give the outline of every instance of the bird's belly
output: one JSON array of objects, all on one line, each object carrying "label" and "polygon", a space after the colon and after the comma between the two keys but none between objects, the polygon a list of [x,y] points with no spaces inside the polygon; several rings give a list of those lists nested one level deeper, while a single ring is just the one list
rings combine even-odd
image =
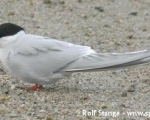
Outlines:
[{"label": "bird's belly", "polygon": [[9,64],[8,62],[7,67],[8,71],[16,77],[26,82],[38,84],[43,85],[50,84],[54,84],[61,79],[65,78],[66,77],[70,75],[66,73],[51,73],[48,75],[41,75],[37,73],[34,71],[29,71],[31,70],[27,68],[29,67],[23,66],[22,65],[15,63],[17,64]]},{"label": "bird's belly", "polygon": [[[57,82],[59,80],[64,78],[69,75],[65,73],[53,73],[51,69],[46,69],[46,68],[42,66],[41,69],[38,67],[38,64],[35,64],[35,61],[31,61],[29,57],[29,61],[27,58],[22,60],[22,59],[19,58],[19,55],[18,57],[13,54],[8,54],[12,52],[8,51],[6,56],[3,56],[1,60],[3,64],[7,71],[16,77],[24,81],[32,83],[41,84],[41,85],[46,84],[53,84]],[[1,55],[0,57],[1,59]]]}]

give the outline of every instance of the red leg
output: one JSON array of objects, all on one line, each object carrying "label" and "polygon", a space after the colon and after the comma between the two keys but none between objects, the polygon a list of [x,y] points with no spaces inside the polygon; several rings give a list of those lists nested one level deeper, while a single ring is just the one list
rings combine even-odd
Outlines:
[{"label": "red leg", "polygon": [[29,88],[29,90],[34,91],[36,91],[42,88],[44,86],[36,84],[35,85]]}]

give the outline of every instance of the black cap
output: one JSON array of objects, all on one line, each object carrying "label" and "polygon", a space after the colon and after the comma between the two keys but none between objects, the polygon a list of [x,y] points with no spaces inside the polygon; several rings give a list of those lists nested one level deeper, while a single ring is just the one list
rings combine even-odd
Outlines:
[{"label": "black cap", "polygon": [[0,27],[0,38],[3,37],[14,35],[23,30],[25,29],[21,27],[12,23],[3,23],[5,24],[1,24]]}]

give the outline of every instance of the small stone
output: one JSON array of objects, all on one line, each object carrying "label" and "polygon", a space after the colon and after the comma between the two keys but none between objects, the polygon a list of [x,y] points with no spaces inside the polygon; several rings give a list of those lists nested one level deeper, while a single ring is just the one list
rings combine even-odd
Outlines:
[{"label": "small stone", "polygon": [[137,16],[138,13],[136,12],[132,12],[128,15]]},{"label": "small stone", "polygon": [[150,79],[143,79],[142,82],[147,84],[150,85]]},{"label": "small stone", "polygon": [[129,39],[133,39],[133,35],[129,35],[128,37]]},{"label": "small stone", "polygon": [[8,16],[12,16],[16,14],[14,12],[10,12],[9,11]]},{"label": "small stone", "polygon": [[104,27],[109,27],[110,29],[110,25],[105,24]]},{"label": "small stone", "polygon": [[13,118],[19,117],[17,114],[13,113],[9,115],[12,119]]},{"label": "small stone", "polygon": [[34,18],[34,14],[31,14],[30,17],[33,18]]},{"label": "small stone", "polygon": [[120,104],[120,106],[125,108],[126,107],[125,104]]},{"label": "small stone", "polygon": [[61,4],[65,4],[65,1],[61,0],[58,2]]},{"label": "small stone", "polygon": [[73,9],[71,8],[68,10],[73,11]]},{"label": "small stone", "polygon": [[87,15],[83,14],[81,14],[81,17],[85,19],[87,19]]},{"label": "small stone", "polygon": [[127,92],[122,92],[121,97],[127,97]]},{"label": "small stone", "polygon": [[69,21],[64,20],[63,22],[66,24],[69,24]]},{"label": "small stone", "polygon": [[16,88],[15,85],[12,85],[10,89],[13,90]]},{"label": "small stone", "polygon": [[29,112],[28,111],[27,116],[31,116],[31,113]]},{"label": "small stone", "polygon": [[83,0],[78,0],[79,3],[83,2],[81,1]]},{"label": "small stone", "polygon": [[148,30],[145,28],[142,29],[143,33],[144,32]]},{"label": "small stone", "polygon": [[87,115],[86,118],[88,119],[92,119],[92,115],[90,116]]},{"label": "small stone", "polygon": [[53,116],[52,114],[48,114],[47,118],[45,119],[48,120],[52,120]]},{"label": "small stone", "polygon": [[5,90],[4,91],[5,94],[9,94],[9,90],[7,89]]},{"label": "small stone", "polygon": [[4,101],[8,100],[8,97],[0,97],[0,102],[4,102]]},{"label": "small stone", "polygon": [[108,106],[104,104],[102,105],[101,106],[102,109],[106,109],[107,107]]},{"label": "small stone", "polygon": [[94,8],[100,12],[103,12],[105,10],[101,7],[96,7]]},{"label": "small stone", "polygon": [[128,89],[127,91],[130,92],[134,92],[135,90],[135,85],[131,85]]},{"label": "small stone", "polygon": [[44,0],[44,4],[50,4],[52,2],[49,0]]},{"label": "small stone", "polygon": [[4,115],[8,112],[6,110],[2,109],[0,109],[0,112],[1,116],[6,116]]},{"label": "small stone", "polygon": [[125,84],[123,83],[119,85],[122,87],[125,87]]},{"label": "small stone", "polygon": [[142,91],[142,93],[146,93],[149,92],[149,89],[143,88]]},{"label": "small stone", "polygon": [[46,113],[46,110],[41,110],[38,112],[42,113]]},{"label": "small stone", "polygon": [[129,46],[133,44],[131,42],[127,42],[125,43]]},{"label": "small stone", "polygon": [[121,45],[120,42],[115,41],[114,43],[116,46],[120,46]]},{"label": "small stone", "polygon": [[84,35],[86,36],[90,36],[89,33],[85,33]]},{"label": "small stone", "polygon": [[3,68],[0,68],[0,72],[4,72]]},{"label": "small stone", "polygon": [[25,108],[27,106],[25,104],[21,104],[20,106],[21,108]]},{"label": "small stone", "polygon": [[70,112],[67,110],[63,110],[62,114],[63,113],[65,115],[66,115]]},{"label": "small stone", "polygon": [[30,5],[33,6],[33,2],[30,2]]},{"label": "small stone", "polygon": [[88,100],[88,98],[90,97],[87,96],[83,97],[83,100]]}]

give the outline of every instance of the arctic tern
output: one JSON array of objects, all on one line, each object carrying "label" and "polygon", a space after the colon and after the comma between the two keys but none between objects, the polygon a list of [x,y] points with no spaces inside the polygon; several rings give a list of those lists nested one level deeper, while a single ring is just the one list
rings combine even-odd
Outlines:
[{"label": "arctic tern", "polygon": [[19,26],[12,23],[5,23],[0,25],[0,60],[7,71],[16,77],[24,81],[37,84],[29,89],[32,90],[36,90],[41,89],[42,85],[49,84],[54,84],[59,80],[64,78],[70,75],[75,72],[85,72],[98,71],[114,69],[121,69],[127,67],[133,66],[150,62],[150,51],[148,50],[126,53],[98,53],[94,51],[94,50],[87,46],[77,45],[66,42],[61,41],[47,37],[40,36],[29,34],[27,34],[23,28]]}]

